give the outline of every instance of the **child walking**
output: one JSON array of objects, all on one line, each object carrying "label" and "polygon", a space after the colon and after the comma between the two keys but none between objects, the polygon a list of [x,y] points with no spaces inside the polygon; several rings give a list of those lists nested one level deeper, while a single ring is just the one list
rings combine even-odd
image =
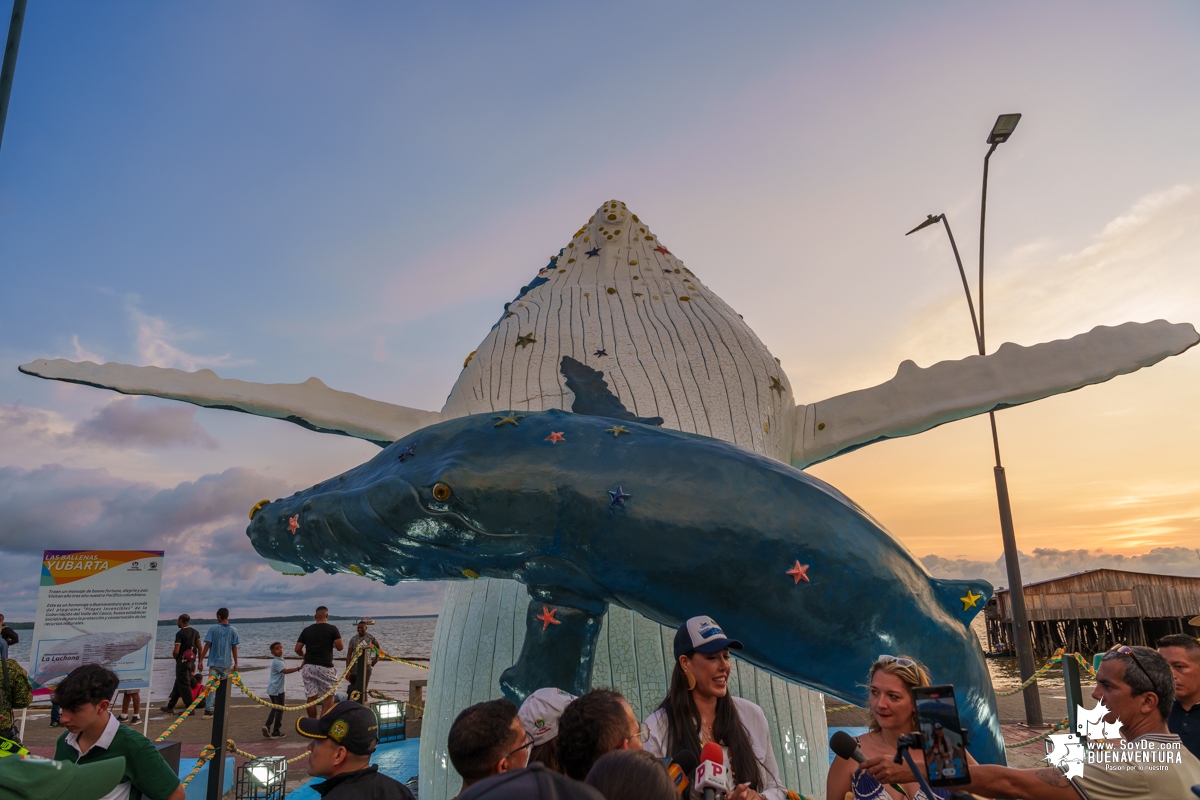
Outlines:
[{"label": "child walking", "polygon": [[[268,693],[271,703],[278,705],[285,705],[285,675],[299,671],[300,667],[285,670],[285,663],[283,657],[283,647],[281,642],[275,642],[269,647],[273,658],[270,670]],[[283,711],[279,709],[271,709],[267,719],[261,730],[264,737],[273,738],[282,738],[287,735],[281,731]]]}]

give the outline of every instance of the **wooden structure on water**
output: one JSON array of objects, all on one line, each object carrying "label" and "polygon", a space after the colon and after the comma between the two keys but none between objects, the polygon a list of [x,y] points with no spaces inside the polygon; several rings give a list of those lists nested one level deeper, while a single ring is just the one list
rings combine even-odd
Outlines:
[{"label": "wooden structure on water", "polygon": [[[1070,652],[1092,653],[1105,651],[1115,644],[1154,646],[1159,638],[1174,632],[1200,636],[1200,628],[1188,623],[1200,613],[1200,578],[1141,573],[1108,569],[1099,569],[1025,585],[1024,593],[1031,629],[1031,638],[1036,656],[1048,657],[1061,646]],[[1012,613],[1008,590],[1001,590],[986,604],[985,615],[989,653],[1009,653],[1013,652]]]}]

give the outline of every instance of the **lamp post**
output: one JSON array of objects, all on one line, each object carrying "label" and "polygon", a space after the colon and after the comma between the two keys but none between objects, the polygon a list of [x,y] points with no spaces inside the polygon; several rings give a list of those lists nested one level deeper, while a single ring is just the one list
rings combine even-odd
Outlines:
[{"label": "lamp post", "polygon": [[[1029,633],[1029,626],[1005,471],[1001,460],[995,416],[993,410],[989,414],[995,461],[994,472],[1004,552],[1013,618],[1013,636],[1022,683],[1033,676],[1036,669]],[[910,234],[939,222],[944,226],[951,244],[967,299],[979,355],[986,355],[984,300],[984,253],[988,167],[990,158],[1000,144],[1008,140],[1020,120],[1021,114],[1005,114],[998,117],[986,141],[990,146],[984,159],[979,244],[978,299],[978,318],[976,314],[965,272],[946,214],[928,215],[926,220],[905,235]],[[1041,725],[1043,720],[1038,686],[1034,681],[1023,693],[1027,723],[1031,725]]]}]

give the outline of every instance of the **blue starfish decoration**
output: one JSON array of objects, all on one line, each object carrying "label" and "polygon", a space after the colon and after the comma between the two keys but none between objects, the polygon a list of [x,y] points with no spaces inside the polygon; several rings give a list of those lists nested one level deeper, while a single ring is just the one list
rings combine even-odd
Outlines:
[{"label": "blue starfish decoration", "polygon": [[616,491],[609,491],[611,501],[608,508],[611,509],[619,505],[624,506],[624,501],[631,498],[633,496],[623,492],[623,488],[619,487]]},{"label": "blue starfish decoration", "polygon": [[405,462],[407,459],[415,456],[415,445],[409,445],[405,450],[400,453],[398,458],[400,462]]},{"label": "blue starfish decoration", "polygon": [[598,256],[600,251],[598,246],[590,250],[586,251],[586,254],[589,258],[594,256]]},{"label": "blue starfish decoration", "polygon": [[594,352],[594,356],[600,357],[607,356],[606,349],[599,349]]}]

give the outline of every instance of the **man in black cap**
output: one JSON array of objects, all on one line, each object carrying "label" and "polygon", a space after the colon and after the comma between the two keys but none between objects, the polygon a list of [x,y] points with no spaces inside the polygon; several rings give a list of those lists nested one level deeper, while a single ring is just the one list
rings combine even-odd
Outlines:
[{"label": "man in black cap", "polygon": [[312,787],[326,800],[347,800],[361,798],[368,800],[415,800],[409,789],[399,782],[378,772],[378,767],[370,764],[370,756],[375,751],[378,740],[377,721],[371,710],[353,701],[342,701],[320,718],[298,717],[296,726],[299,733],[311,740],[309,774],[327,779]]}]

